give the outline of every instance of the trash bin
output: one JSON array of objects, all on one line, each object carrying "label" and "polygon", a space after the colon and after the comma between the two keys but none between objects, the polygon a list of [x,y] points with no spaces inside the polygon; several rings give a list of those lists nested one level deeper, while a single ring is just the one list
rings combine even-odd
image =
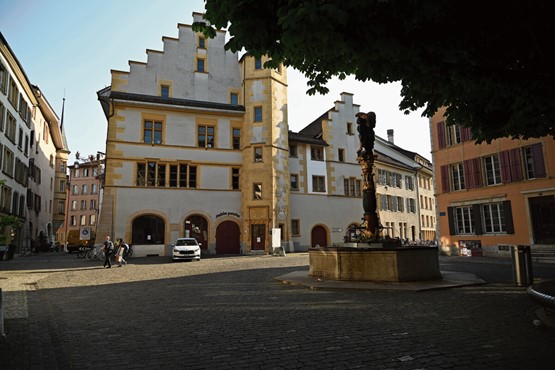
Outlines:
[{"label": "trash bin", "polygon": [[532,285],[533,281],[532,261],[531,256],[531,250],[530,246],[519,245],[517,246],[511,246],[511,252],[513,264],[513,279],[516,286],[528,286]]}]

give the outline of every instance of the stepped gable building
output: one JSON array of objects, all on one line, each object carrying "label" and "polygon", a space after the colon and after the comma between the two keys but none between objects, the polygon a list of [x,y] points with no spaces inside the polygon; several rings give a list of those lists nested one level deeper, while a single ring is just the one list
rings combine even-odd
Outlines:
[{"label": "stepped gable building", "polygon": [[[108,121],[103,199],[97,229],[97,240],[107,235],[117,238],[122,237],[131,242],[137,255],[168,255],[171,243],[178,237],[196,237],[205,254],[238,254],[271,253],[272,239],[289,251],[304,250],[317,244],[323,246],[341,243],[350,224],[358,224],[362,217],[361,170],[355,158],[359,143],[354,122],[359,106],[353,103],[353,94],[343,93],[333,108],[297,133],[289,131],[287,109],[287,77],[285,68],[263,69],[266,58],[257,59],[249,55],[240,56],[225,50],[225,31],[219,31],[214,39],[206,39],[188,25],[178,24],[178,38],[163,37],[163,51],[147,50],[147,63],[129,61],[129,71],[111,70],[112,85],[98,92],[98,97]],[[417,217],[412,215],[405,228],[417,227],[415,235],[420,235]],[[414,167],[401,162],[409,176],[414,176]],[[392,221],[391,234],[398,232],[398,222]],[[193,13],[194,22],[202,20],[202,13]],[[403,227],[403,235],[413,235]]]},{"label": "stepped gable building", "polygon": [[534,138],[526,140],[498,139],[486,144],[477,145],[472,141],[469,129],[456,125],[448,125],[442,108],[430,121],[432,141],[432,154],[436,170],[435,183],[438,213],[438,230],[441,249],[447,253],[474,253],[490,255],[510,255],[510,245],[530,245],[534,253],[555,246],[555,141],[553,137]]},{"label": "stepped gable building", "polygon": [[63,129],[55,112],[40,89],[31,83],[19,61],[2,34],[0,32],[0,162],[1,166],[0,179],[5,182],[0,187],[0,215],[15,215],[21,222],[21,227],[14,228],[8,227],[1,231],[8,237],[8,243],[15,247],[15,253],[27,253],[38,248],[46,248],[55,241],[55,231],[63,222],[66,196],[65,189],[67,159],[69,152]]}]

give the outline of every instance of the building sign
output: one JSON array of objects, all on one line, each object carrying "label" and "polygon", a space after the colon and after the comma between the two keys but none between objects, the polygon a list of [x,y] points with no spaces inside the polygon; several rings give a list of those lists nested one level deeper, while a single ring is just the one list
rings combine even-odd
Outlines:
[{"label": "building sign", "polygon": [[80,230],[80,240],[90,240],[91,235],[91,231],[89,227],[81,227]]},{"label": "building sign", "polygon": [[238,213],[234,212],[228,212],[224,211],[224,212],[217,213],[215,217],[218,218],[224,216],[234,216],[238,218],[240,218],[240,215]]},{"label": "building sign", "polygon": [[339,227],[333,227],[335,228],[331,228],[331,232],[334,233],[342,233],[343,231],[343,229]]}]

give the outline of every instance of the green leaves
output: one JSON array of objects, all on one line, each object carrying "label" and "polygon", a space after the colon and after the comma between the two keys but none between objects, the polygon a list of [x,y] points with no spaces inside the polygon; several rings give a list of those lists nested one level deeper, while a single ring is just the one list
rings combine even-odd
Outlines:
[{"label": "green leaves", "polygon": [[368,0],[363,2],[354,0],[207,0],[205,16],[212,26],[202,29],[207,34],[215,35],[214,27],[229,27],[231,38],[225,47],[233,51],[245,50],[255,56],[268,55],[271,60],[266,66],[273,67],[280,62],[298,69],[309,79],[307,94],[327,93],[326,84],[333,75],[342,78],[352,74],[360,81],[372,80],[379,83],[402,81],[402,98],[399,109],[412,112],[424,106],[424,115],[431,116],[442,106],[449,106],[447,113],[448,122],[472,127],[477,139],[488,141],[500,137],[536,137],[554,134],[555,110],[555,84],[553,80],[551,48],[553,27],[547,3],[538,0],[526,2],[506,0],[501,7],[489,3],[476,5],[460,0],[441,2],[433,0]]}]

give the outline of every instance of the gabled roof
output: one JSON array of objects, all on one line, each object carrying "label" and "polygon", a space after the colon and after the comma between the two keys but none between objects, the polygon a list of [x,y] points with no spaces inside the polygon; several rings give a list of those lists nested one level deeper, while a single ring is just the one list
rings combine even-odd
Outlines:
[{"label": "gabled roof", "polygon": [[325,141],[320,138],[315,138],[308,135],[304,135],[300,133],[296,133],[289,130],[288,135],[289,142],[293,142],[309,144],[324,146],[328,146],[328,145]]},{"label": "gabled roof", "polygon": [[378,150],[374,149],[374,154],[377,155],[376,160],[382,163],[388,164],[403,168],[407,170],[413,171],[415,169],[414,168],[399,161],[385,154],[378,151]]}]

